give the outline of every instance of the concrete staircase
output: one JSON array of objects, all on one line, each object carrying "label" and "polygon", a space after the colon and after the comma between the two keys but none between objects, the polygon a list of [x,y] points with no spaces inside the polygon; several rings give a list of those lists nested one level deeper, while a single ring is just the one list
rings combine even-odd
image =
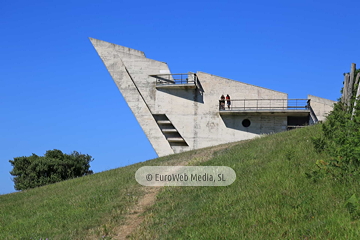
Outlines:
[{"label": "concrete staircase", "polygon": [[159,127],[172,148],[174,146],[188,146],[188,145],[184,139],[180,134],[172,123],[167,117],[166,114],[153,114],[153,116]]}]

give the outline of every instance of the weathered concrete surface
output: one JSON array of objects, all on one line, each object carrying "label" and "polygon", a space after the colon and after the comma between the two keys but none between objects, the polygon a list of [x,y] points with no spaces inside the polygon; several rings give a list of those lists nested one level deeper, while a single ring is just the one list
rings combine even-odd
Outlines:
[{"label": "weathered concrete surface", "polygon": [[[240,116],[236,115],[226,116],[220,116],[219,111],[219,100],[221,95],[229,94],[233,100],[242,98],[251,99],[257,98],[262,99],[287,99],[287,94],[228,79],[213,75],[201,72],[196,72],[202,89],[192,90],[175,89],[173,90],[158,90],[156,93],[156,113],[165,113],[189,145],[189,147],[178,147],[173,151],[177,152],[217,145],[223,143],[238,141],[255,137],[259,134],[283,131],[286,127],[287,123],[287,116],[255,116],[251,114],[247,114]],[[251,120],[251,125],[246,128],[242,126],[242,120],[247,119]]]},{"label": "weathered concrete surface", "polygon": [[[283,131],[287,129],[287,118],[291,111],[280,114],[273,112],[264,113],[248,112],[240,114],[219,114],[219,100],[221,95],[229,94],[232,99],[286,99],[288,94],[201,72],[196,72],[199,82],[198,88],[161,87],[157,89],[155,85],[156,79],[149,75],[171,73],[166,63],[146,58],[143,52],[90,38],[92,43],[129,106],[156,152],[160,156],[237,141],[253,138],[258,135]],[[331,104],[324,99],[311,96],[314,109],[321,118],[331,108]],[[250,126],[243,126],[244,119],[250,120]],[[171,121],[168,127],[161,125],[162,121]],[[275,106],[282,107],[284,101],[279,101]],[[161,120],[159,126],[155,119]],[[182,139],[186,141],[181,143]]]},{"label": "weathered concrete surface", "polygon": [[123,47],[96,39],[90,38],[93,45],[126,101],[156,152],[160,156],[168,155],[174,153],[168,142],[165,138],[154,119],[150,110],[150,107],[154,107],[155,101],[154,97],[155,91],[155,82],[147,75],[154,74],[159,74],[161,70],[165,70],[169,71],[167,64],[149,59],[148,60],[142,52],[129,48]]},{"label": "weathered concrete surface", "polygon": [[327,115],[333,110],[333,106],[336,101],[333,101],[328,99],[317,97],[312,95],[308,95],[308,99],[312,100],[311,101],[311,106],[318,120],[319,121],[323,121],[325,120]]}]

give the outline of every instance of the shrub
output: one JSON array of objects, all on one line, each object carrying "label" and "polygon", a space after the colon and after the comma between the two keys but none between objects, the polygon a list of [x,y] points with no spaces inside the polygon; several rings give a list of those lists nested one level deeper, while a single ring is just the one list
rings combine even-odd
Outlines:
[{"label": "shrub", "polygon": [[90,162],[94,159],[89,155],[81,154],[75,151],[68,155],[59,150],[55,149],[47,151],[44,156],[37,156],[35,153],[28,157],[25,156],[21,157],[17,157],[9,161],[13,167],[13,170],[9,173],[14,176],[13,180],[15,185],[14,188],[17,190],[23,190],[41,186],[77,177],[88,175],[93,173],[93,171],[89,170],[90,166]]},{"label": "shrub", "polygon": [[[340,100],[335,104],[333,109],[327,117],[326,121],[322,125],[322,136],[313,139],[314,148],[319,152],[326,151],[330,158],[326,160],[326,168],[321,167],[316,171],[322,171],[340,180],[344,180],[350,177],[360,176],[360,107],[360,103],[359,99],[356,99],[356,93],[358,84],[354,84],[351,100],[349,105],[347,105]],[[321,174],[313,172],[313,175],[321,176]],[[357,69],[356,73],[360,71]]]}]

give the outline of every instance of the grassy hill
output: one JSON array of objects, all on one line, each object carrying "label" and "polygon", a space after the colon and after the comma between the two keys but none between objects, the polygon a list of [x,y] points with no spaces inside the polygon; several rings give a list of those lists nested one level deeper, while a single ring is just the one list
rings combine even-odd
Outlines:
[{"label": "grassy hill", "polygon": [[119,239],[119,226],[125,224],[139,202],[147,193],[148,189],[137,184],[134,178],[135,171],[141,166],[174,165],[186,163],[193,165],[216,166],[228,166],[234,169],[238,177],[232,185],[224,187],[163,187],[157,193],[155,203],[147,208],[138,216],[145,220],[130,234],[130,239],[360,239],[360,225],[344,204],[354,194],[360,195],[360,183],[343,184],[333,180],[321,180],[316,183],[306,177],[305,173],[314,169],[316,160],[323,159],[327,156],[315,152],[311,142],[311,137],[320,135],[320,125],[290,131],[223,146],[193,151],[160,158],[121,168],[34,189],[0,196],[0,239]]}]

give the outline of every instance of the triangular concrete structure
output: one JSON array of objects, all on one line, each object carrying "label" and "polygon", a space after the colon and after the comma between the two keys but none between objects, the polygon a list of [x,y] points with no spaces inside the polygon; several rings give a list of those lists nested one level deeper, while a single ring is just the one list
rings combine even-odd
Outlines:
[{"label": "triangular concrete structure", "polygon": [[[90,38],[93,45],[139,123],[156,152],[160,156],[236,141],[253,138],[258,135],[283,131],[293,127],[299,127],[314,122],[318,119],[322,119],[332,108],[333,101],[327,100],[313,106],[308,99],[288,100],[287,94],[241,82],[228,79],[201,72],[181,74],[171,74],[166,63],[147,58],[143,52],[137,50]],[[231,95],[231,105],[227,108],[227,101],[222,102],[219,97],[224,94]]]}]

